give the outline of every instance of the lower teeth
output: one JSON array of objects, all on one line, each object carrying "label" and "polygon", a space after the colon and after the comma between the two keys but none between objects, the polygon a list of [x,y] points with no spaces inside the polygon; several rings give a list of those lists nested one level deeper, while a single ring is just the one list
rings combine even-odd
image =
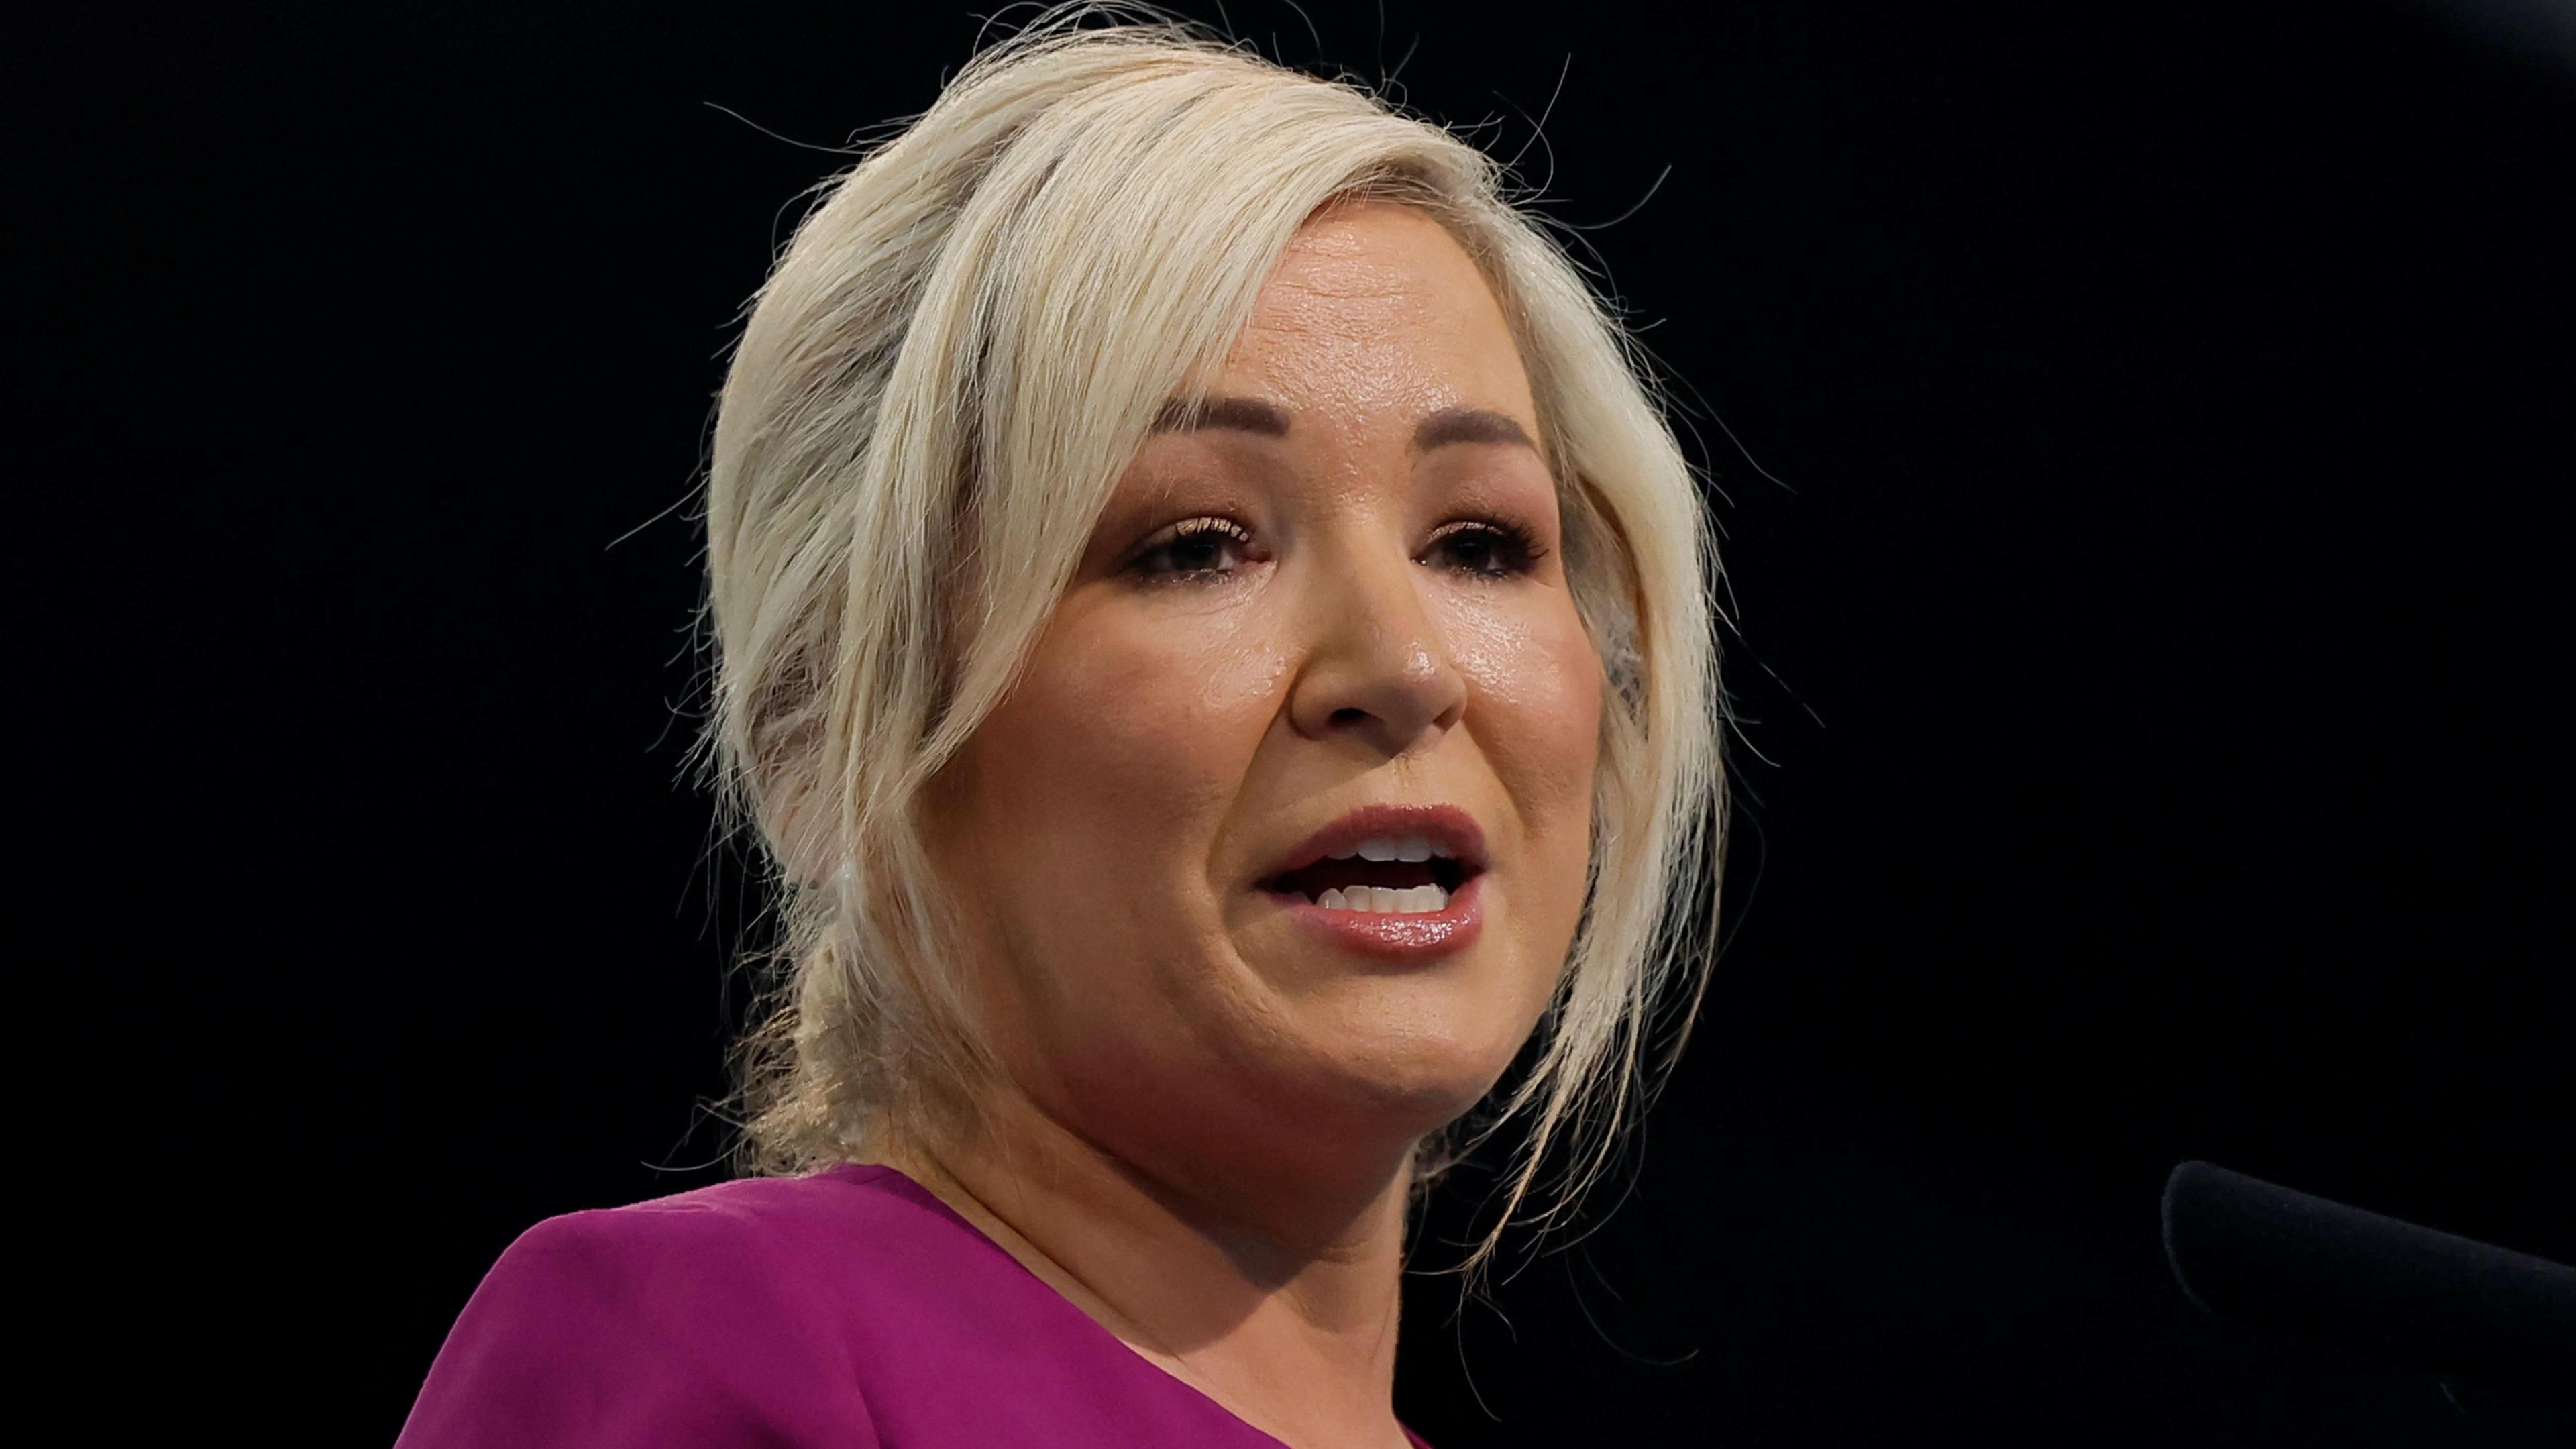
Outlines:
[{"label": "lower teeth", "polygon": [[1326,909],[1373,913],[1402,914],[1432,913],[1445,909],[1450,894],[1436,883],[1405,889],[1365,886],[1356,886],[1348,889],[1328,888],[1316,898],[1316,903]]}]

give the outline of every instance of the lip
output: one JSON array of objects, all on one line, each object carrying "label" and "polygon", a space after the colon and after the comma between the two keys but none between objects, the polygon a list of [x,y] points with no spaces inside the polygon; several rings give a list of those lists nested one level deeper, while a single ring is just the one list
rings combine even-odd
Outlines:
[{"label": "lip", "polygon": [[1261,873],[1258,880],[1266,881],[1350,849],[1369,839],[1422,835],[1447,848],[1474,877],[1489,869],[1483,832],[1471,814],[1453,805],[1379,804],[1357,808],[1306,838]]},{"label": "lip", "polygon": [[1481,903],[1483,872],[1468,877],[1439,912],[1407,914],[1328,909],[1298,895],[1264,889],[1262,893],[1285,910],[1300,928],[1341,949],[1386,960],[1409,963],[1423,961],[1463,950],[1480,936],[1483,922]]},{"label": "lip", "polygon": [[1420,835],[1436,842],[1465,868],[1465,878],[1440,911],[1408,914],[1327,909],[1298,893],[1275,890],[1257,882],[1255,888],[1317,939],[1346,951],[1396,962],[1419,962],[1463,950],[1480,936],[1483,923],[1482,882],[1490,867],[1483,831],[1469,812],[1452,805],[1378,804],[1353,810],[1301,841],[1258,878],[1266,882],[1352,848],[1369,839]]}]

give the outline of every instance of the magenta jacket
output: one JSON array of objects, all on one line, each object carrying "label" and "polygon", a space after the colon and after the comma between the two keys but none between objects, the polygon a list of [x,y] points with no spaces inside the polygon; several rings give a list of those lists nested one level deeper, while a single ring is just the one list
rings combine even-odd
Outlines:
[{"label": "magenta jacket", "polygon": [[442,1347],[398,1442],[398,1449],[681,1449],[966,1449],[984,1445],[1087,1449],[1278,1449],[1282,1446],[1128,1347],[925,1189],[891,1167],[839,1166],[806,1178],[741,1180],[620,1208],[571,1213],[538,1223],[510,1246],[480,1284]]}]

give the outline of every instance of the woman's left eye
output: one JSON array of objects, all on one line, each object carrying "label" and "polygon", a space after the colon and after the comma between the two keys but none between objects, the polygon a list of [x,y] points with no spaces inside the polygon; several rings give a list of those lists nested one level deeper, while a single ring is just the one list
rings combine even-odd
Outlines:
[{"label": "woman's left eye", "polygon": [[1546,550],[1538,545],[1529,531],[1520,525],[1497,520],[1469,520],[1453,526],[1435,537],[1432,547],[1435,552],[1444,548],[1462,561],[1459,570],[1473,577],[1492,579],[1507,578],[1531,572]]}]

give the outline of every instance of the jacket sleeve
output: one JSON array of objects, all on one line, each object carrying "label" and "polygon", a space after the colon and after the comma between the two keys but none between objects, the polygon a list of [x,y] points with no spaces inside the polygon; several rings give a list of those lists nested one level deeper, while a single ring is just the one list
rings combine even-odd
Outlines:
[{"label": "jacket sleeve", "polygon": [[774,1290],[777,1274],[739,1241],[739,1229],[703,1216],[623,1209],[578,1213],[546,1220],[521,1235],[486,1274],[446,1339],[396,1444],[399,1449],[709,1449],[740,1445],[777,1449],[881,1449],[845,1362],[835,1363],[827,1335],[814,1333],[802,1306]]}]

